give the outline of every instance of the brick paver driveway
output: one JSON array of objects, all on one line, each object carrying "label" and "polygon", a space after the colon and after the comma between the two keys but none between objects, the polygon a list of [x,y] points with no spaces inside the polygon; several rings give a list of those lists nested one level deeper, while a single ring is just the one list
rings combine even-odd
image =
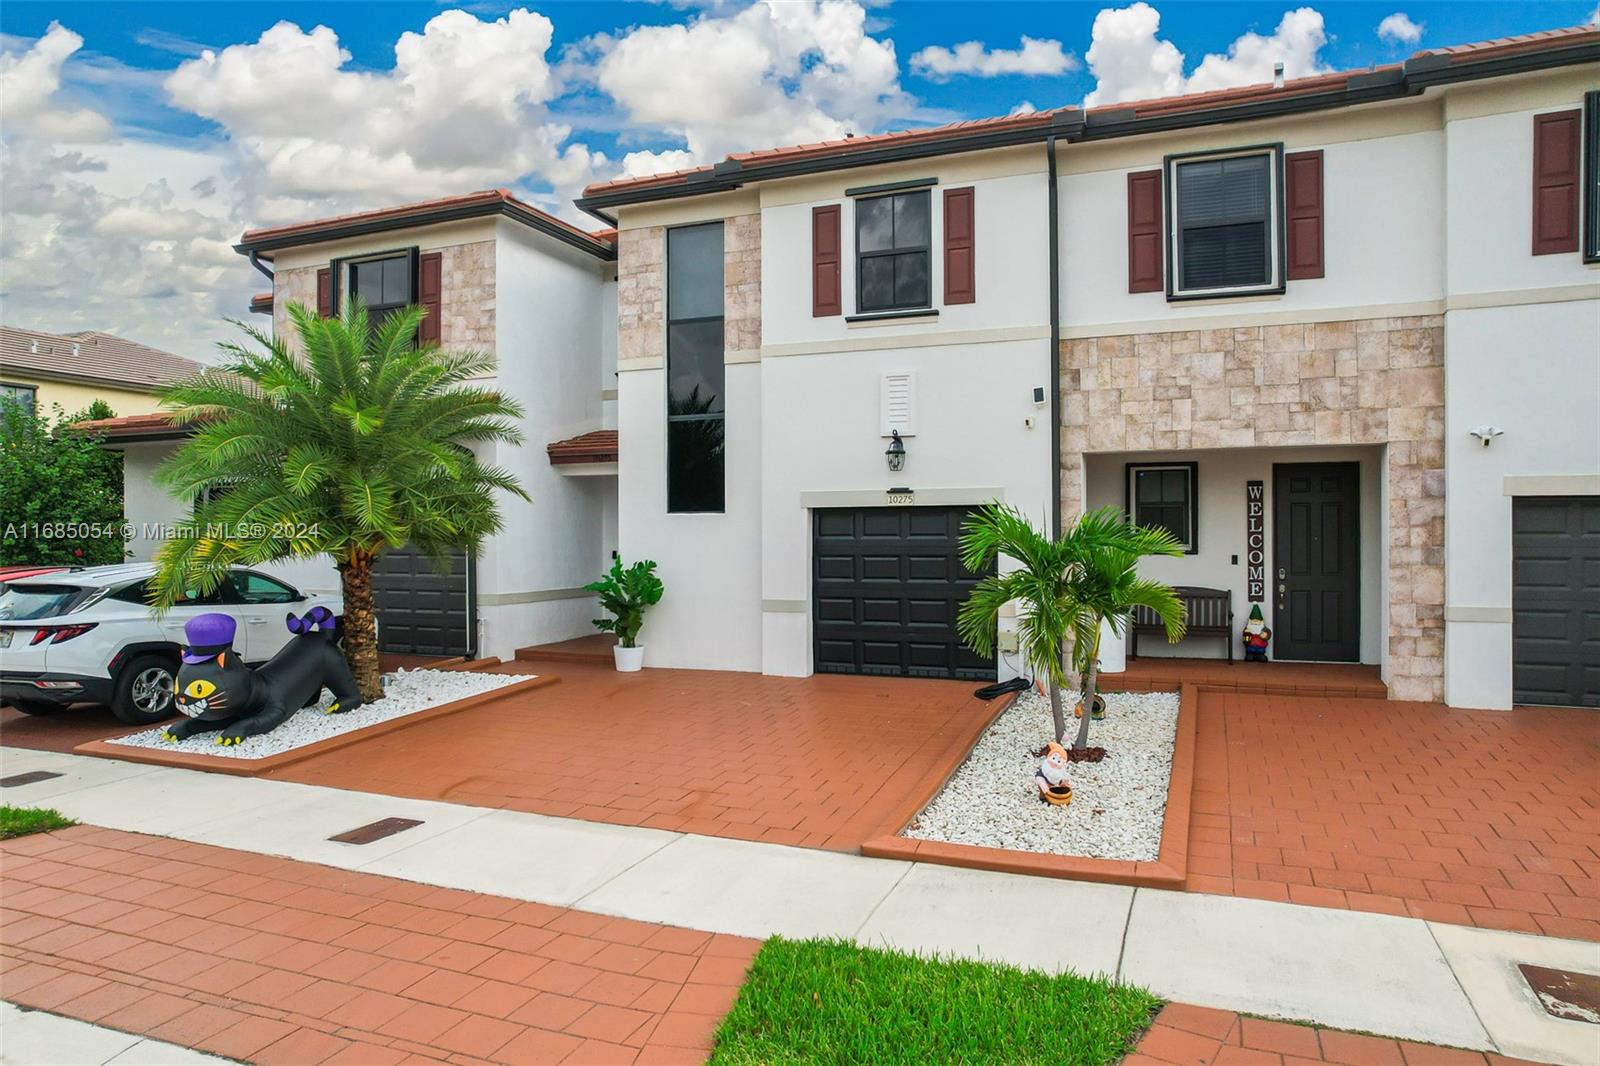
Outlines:
[{"label": "brick paver driveway", "polygon": [[345,1063],[376,1066],[405,1062],[604,1063],[690,1063],[702,1060],[759,944],[751,940],[626,920],[208,846],[87,827],[0,843],[6,881],[0,939],[5,1000],[213,1053],[264,1064]]},{"label": "brick paver driveway", "polygon": [[1411,915],[1430,920],[1600,941],[1600,713],[1573,709],[1520,708],[1509,712],[1459,710],[1439,705],[1364,699],[1201,692],[1187,887],[1193,890]]},{"label": "brick paver driveway", "polygon": [[608,666],[563,662],[535,668],[516,662],[497,671],[557,673],[561,683],[366,741],[271,772],[272,777],[344,788],[794,845],[853,850],[871,836],[895,832],[960,761],[998,707],[972,698],[973,682],[830,676],[787,678],[717,671],[651,670],[624,676]]}]

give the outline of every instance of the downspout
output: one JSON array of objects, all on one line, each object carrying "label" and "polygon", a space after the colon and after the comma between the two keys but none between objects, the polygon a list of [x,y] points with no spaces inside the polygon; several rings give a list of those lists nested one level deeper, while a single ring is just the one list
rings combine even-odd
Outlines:
[{"label": "downspout", "polygon": [[275,276],[274,272],[266,267],[260,259],[257,251],[251,250],[248,257],[250,265],[252,266],[270,280],[275,282]]},{"label": "downspout", "polygon": [[1048,256],[1050,372],[1049,395],[1050,432],[1051,516],[1047,526],[1053,539],[1060,536],[1062,527],[1062,485],[1060,399],[1061,382],[1060,321],[1059,209],[1057,187],[1056,137],[1053,133],[1046,141],[1048,182],[1047,233],[1049,243]]}]

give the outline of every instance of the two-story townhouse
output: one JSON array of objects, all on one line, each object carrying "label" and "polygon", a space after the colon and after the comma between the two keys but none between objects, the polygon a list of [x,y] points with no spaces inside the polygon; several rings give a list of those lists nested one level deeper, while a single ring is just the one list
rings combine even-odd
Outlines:
[{"label": "two-story townhouse", "polygon": [[[515,473],[532,500],[501,499],[504,526],[473,555],[459,553],[442,574],[421,554],[404,548],[383,554],[374,581],[382,647],[386,652],[510,657],[518,647],[570,638],[589,632],[595,597],[581,588],[607,567],[616,545],[615,249],[610,234],[585,232],[527,204],[501,189],[247,232],[236,248],[272,281],[272,289],[251,300],[251,310],[273,316],[273,333],[295,343],[288,308],[294,302],[329,316],[358,298],[376,318],[415,302],[426,309],[420,339],[493,354],[497,368],[485,381],[523,406],[523,444],[493,446],[479,457]],[[157,414],[116,420],[95,427],[127,455],[128,518],[140,533],[129,547],[135,558],[150,558],[159,542],[148,533],[178,519],[188,506],[157,488],[152,474],[184,434]],[[270,569],[303,588],[333,591],[339,583],[329,559],[285,563]]]},{"label": "two-story townhouse", "polygon": [[[993,677],[954,640],[954,611],[971,579],[953,558],[956,524],[971,505],[1000,498],[1057,522],[1107,503],[1174,531],[1188,552],[1148,564],[1165,581],[1228,591],[1239,621],[1258,603],[1274,631],[1273,658],[1376,663],[1393,697],[1495,707],[1515,701],[1600,704],[1600,278],[1594,273],[1600,32],[1581,28],[1417,54],[1403,64],[1167,100],[1057,111],[733,156],[713,167],[592,186],[578,204],[619,227],[620,548],[660,560],[672,596],[652,621],[647,663],[805,674],[815,670]],[[1196,636],[1176,653],[1222,653]]]}]

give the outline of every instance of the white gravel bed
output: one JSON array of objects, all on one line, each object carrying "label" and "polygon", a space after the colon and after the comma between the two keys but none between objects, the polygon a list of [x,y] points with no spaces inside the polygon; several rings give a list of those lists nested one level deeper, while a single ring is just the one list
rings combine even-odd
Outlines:
[{"label": "white gravel bed", "polygon": [[[1052,738],[1053,727],[1048,699],[1030,689],[994,721],[941,792],[902,834],[906,837],[1052,854],[1141,861],[1155,860],[1158,856],[1180,699],[1176,693],[1108,693],[1106,718],[1091,723],[1089,744],[1107,749],[1101,763],[1072,763],[1067,778],[1074,792],[1070,806],[1058,807],[1041,801],[1033,776],[1040,760],[1030,754]],[[1064,697],[1068,718],[1067,744],[1074,738],[1078,720],[1072,717],[1070,698]]]},{"label": "white gravel bed", "polygon": [[108,741],[117,744],[233,759],[252,760],[276,755],[327,739],[523,681],[535,676],[427,669],[401,670],[383,675],[385,697],[344,714],[326,714],[324,709],[334,701],[326,689],[316,707],[302,708],[270,733],[244,738],[239,745],[217,746],[217,732],[201,733],[179,742],[164,741],[161,735],[171,721],[145,731]]}]

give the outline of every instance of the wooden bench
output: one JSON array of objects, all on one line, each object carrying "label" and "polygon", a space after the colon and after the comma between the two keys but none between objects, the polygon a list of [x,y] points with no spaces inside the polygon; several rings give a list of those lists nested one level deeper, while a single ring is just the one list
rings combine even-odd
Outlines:
[{"label": "wooden bench", "polygon": [[[1188,586],[1175,586],[1174,591],[1185,607],[1187,622],[1186,636],[1223,636],[1226,645],[1228,662],[1233,662],[1234,624],[1230,590]],[[1165,634],[1165,627],[1153,610],[1147,607],[1136,607],[1133,613],[1131,625],[1133,636],[1130,652],[1131,659],[1138,659],[1138,643],[1140,635],[1146,633]]]}]

